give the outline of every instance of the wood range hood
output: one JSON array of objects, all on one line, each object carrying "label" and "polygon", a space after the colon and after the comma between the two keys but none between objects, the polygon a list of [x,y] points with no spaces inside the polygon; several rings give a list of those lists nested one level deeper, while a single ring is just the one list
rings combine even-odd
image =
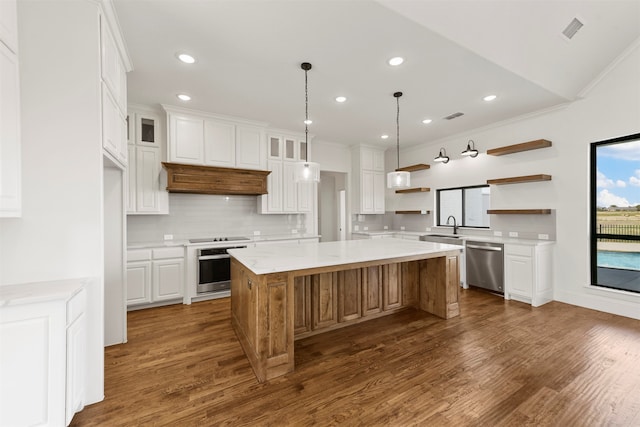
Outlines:
[{"label": "wood range hood", "polygon": [[163,167],[167,170],[167,188],[168,192],[222,195],[258,195],[267,194],[267,176],[271,171],[202,166],[162,162]]}]

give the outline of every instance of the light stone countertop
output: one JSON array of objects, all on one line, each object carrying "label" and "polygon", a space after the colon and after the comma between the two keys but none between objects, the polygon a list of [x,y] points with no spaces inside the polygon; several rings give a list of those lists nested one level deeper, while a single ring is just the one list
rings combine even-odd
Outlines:
[{"label": "light stone countertop", "polygon": [[[463,245],[465,241],[490,242],[506,244],[515,244],[531,246],[555,244],[555,241],[551,240],[542,240],[518,238],[511,237],[497,236],[467,235],[463,234],[457,234]],[[414,231],[382,230],[368,230],[366,231],[353,231],[352,234],[369,235],[367,236],[388,235],[398,234],[424,236],[422,235],[437,235],[442,236],[453,235],[451,233],[432,231],[418,232]]]},{"label": "light stone countertop", "polygon": [[68,300],[89,283],[90,279],[66,279],[52,281],[0,286],[0,307],[28,304],[58,300]]},{"label": "light stone countertop", "polygon": [[250,248],[228,250],[231,255],[256,274],[265,274],[347,264],[378,260],[390,259],[409,256],[434,254],[447,251],[461,251],[461,246],[393,238],[387,239],[363,240],[349,240],[300,245],[296,244],[272,246],[261,246]]},{"label": "light stone countertop", "polygon": [[[218,245],[226,242],[212,242],[190,243],[188,239],[175,239],[177,240],[138,242],[132,242],[127,245],[127,249],[144,249],[164,247],[187,246],[204,246],[209,245],[212,243]],[[291,240],[305,239],[320,238],[320,235],[302,233],[300,234],[280,234],[272,235],[250,236],[245,236],[250,240],[243,241],[247,243],[274,241]]]}]

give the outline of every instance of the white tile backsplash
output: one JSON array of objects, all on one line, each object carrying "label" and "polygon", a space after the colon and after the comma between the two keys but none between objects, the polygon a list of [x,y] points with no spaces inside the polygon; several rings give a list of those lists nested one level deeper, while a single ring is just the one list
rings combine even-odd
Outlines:
[{"label": "white tile backsplash", "polygon": [[165,234],[172,234],[175,240],[204,237],[223,236],[253,236],[255,231],[259,231],[261,235],[280,234],[291,234],[293,229],[301,233],[306,233],[305,214],[279,214],[263,215],[257,213],[257,196],[226,196],[170,193],[169,198],[169,215],[127,215],[127,239],[129,244],[141,242],[162,241]]}]

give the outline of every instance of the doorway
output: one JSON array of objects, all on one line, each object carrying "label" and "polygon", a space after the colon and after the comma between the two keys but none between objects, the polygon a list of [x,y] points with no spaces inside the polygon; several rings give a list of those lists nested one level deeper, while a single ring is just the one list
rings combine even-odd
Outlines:
[{"label": "doorway", "polygon": [[344,240],[346,239],[346,221],[347,217],[346,192],[347,174],[339,172],[331,172],[321,171],[321,178],[319,187],[318,204],[318,219],[320,239],[321,242]]}]

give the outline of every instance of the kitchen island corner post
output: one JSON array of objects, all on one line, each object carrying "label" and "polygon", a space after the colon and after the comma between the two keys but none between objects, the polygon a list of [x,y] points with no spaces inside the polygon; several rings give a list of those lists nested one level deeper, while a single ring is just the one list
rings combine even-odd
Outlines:
[{"label": "kitchen island corner post", "polygon": [[283,375],[294,370],[294,279],[292,274],[287,272],[261,275],[256,275],[232,256],[231,263],[231,297],[232,325],[257,378],[261,382]]}]

